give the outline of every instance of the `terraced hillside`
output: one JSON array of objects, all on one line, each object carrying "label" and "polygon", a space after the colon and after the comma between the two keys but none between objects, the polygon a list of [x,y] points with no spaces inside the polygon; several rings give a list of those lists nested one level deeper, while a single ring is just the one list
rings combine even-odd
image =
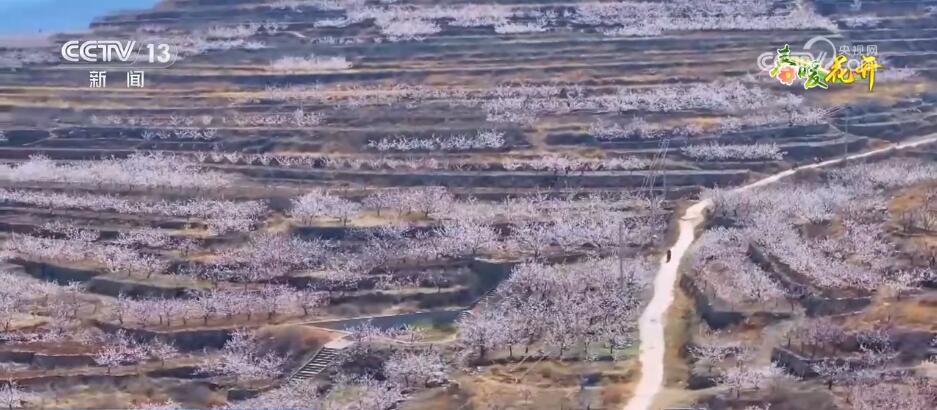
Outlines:
[{"label": "terraced hillside", "polygon": [[[48,48],[0,48],[0,221],[4,266],[0,288],[0,375],[10,407],[137,407],[492,408],[616,408],[628,402],[637,379],[637,318],[650,295],[655,263],[671,239],[670,214],[706,188],[737,186],[777,171],[936,133],[933,67],[937,2],[680,0],[643,2],[280,0],[166,0],[150,10],[104,16],[78,37],[168,42],[182,57],[167,69],[146,71],[146,88],[127,89],[121,72],[110,72],[107,89],[88,88],[88,72],[60,64],[58,47],[77,35],[54,35]],[[758,67],[759,56],[787,44],[798,47],[821,34],[837,45],[875,44],[883,66],[872,94],[861,83],[822,91],[783,86]]]}]

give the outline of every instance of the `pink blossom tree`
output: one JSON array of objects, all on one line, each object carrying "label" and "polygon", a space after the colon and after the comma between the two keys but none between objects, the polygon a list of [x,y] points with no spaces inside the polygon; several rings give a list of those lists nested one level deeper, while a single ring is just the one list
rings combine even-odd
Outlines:
[{"label": "pink blossom tree", "polygon": [[445,223],[435,231],[438,238],[442,243],[440,247],[446,250],[442,252],[455,256],[467,253],[471,255],[475,255],[480,251],[493,249],[496,245],[499,239],[498,234],[487,224],[471,221],[454,221]]},{"label": "pink blossom tree", "polygon": [[824,378],[828,389],[831,390],[834,385],[848,379],[854,370],[845,360],[829,358],[813,364],[811,367],[817,374]]},{"label": "pink blossom tree", "polygon": [[727,369],[722,377],[721,382],[735,392],[737,399],[743,390],[759,390],[773,384],[790,378],[781,367],[774,363],[769,365],[757,367],[747,366],[733,366]]},{"label": "pink blossom tree", "polygon": [[180,354],[178,348],[171,343],[159,338],[155,338],[143,346],[143,348],[148,356],[152,359],[159,360],[161,367],[165,367],[166,360],[172,359],[178,357]]},{"label": "pink blossom tree", "polygon": [[36,395],[21,389],[19,385],[14,381],[8,381],[4,383],[0,383],[0,406],[9,410],[13,410],[16,408],[21,408],[37,398]]},{"label": "pink blossom tree", "polygon": [[319,189],[307,193],[293,200],[293,206],[290,212],[290,215],[302,221],[308,222],[315,218],[334,218],[339,220],[343,225],[347,225],[349,218],[360,210],[361,205],[355,202],[349,201],[334,195],[325,190]]},{"label": "pink blossom tree", "polygon": [[313,288],[302,290],[298,295],[297,302],[302,310],[304,317],[309,315],[311,310],[315,308],[328,305],[330,299],[327,292],[320,291]]},{"label": "pink blossom tree", "polygon": [[448,364],[440,352],[433,350],[420,350],[418,351],[398,351],[391,355],[384,364],[384,375],[388,380],[405,388],[420,388],[443,383],[447,380]]},{"label": "pink blossom tree", "polygon": [[397,384],[386,381],[378,381],[370,377],[349,378],[341,377],[334,381],[328,390],[323,392],[318,384],[311,380],[300,380],[288,382],[280,387],[263,393],[257,397],[239,402],[230,404],[228,408],[241,409],[274,408],[314,408],[324,410],[348,410],[352,409],[371,410],[389,410],[396,407],[405,397],[404,393]]},{"label": "pink blossom tree", "polygon": [[849,403],[852,409],[859,410],[929,410],[934,408],[934,401],[937,394],[937,386],[931,381],[926,381],[910,384],[897,383],[878,380],[874,383],[864,384],[857,384],[850,386],[847,391]]},{"label": "pink blossom tree", "polygon": [[468,355],[467,358],[476,358],[479,360],[484,360],[488,352],[500,345],[504,337],[505,330],[502,325],[503,321],[503,315],[498,311],[494,309],[485,309],[481,312],[477,313],[473,312],[469,312],[457,321],[458,330],[458,342]]},{"label": "pink blossom tree", "polygon": [[222,375],[233,375],[237,380],[250,381],[272,379],[280,374],[285,363],[283,358],[273,353],[265,352],[256,336],[242,330],[237,330],[232,333],[230,338],[216,356],[199,367],[200,371],[211,374]]},{"label": "pink blossom tree", "polygon": [[718,365],[727,358],[736,353],[742,348],[739,343],[730,341],[705,340],[699,343],[695,343],[687,348],[689,354],[700,364],[706,366],[708,372],[712,372],[714,367]]},{"label": "pink blossom tree", "polygon": [[175,402],[172,398],[162,402],[149,402],[141,404],[136,405],[133,410],[176,410],[182,407],[179,403]]},{"label": "pink blossom tree", "polygon": [[624,265],[613,259],[593,259],[573,264],[561,265],[547,265],[528,263],[517,266],[510,277],[498,288],[494,304],[480,306],[480,312],[473,312],[459,321],[459,340],[466,355],[482,358],[486,352],[496,347],[503,348],[517,338],[506,334],[523,335],[532,339],[526,342],[532,344],[534,336],[561,355],[575,346],[582,346],[584,356],[592,356],[587,347],[595,343],[608,343],[610,351],[628,345],[633,335],[640,305],[640,294],[647,284],[649,266],[643,260]]},{"label": "pink blossom tree", "polygon": [[132,364],[142,361],[146,358],[146,350],[134,340],[121,331],[118,331],[118,333],[104,337],[102,341],[103,345],[99,349],[93,357],[95,363],[106,368],[108,376],[113,368],[121,365]]}]

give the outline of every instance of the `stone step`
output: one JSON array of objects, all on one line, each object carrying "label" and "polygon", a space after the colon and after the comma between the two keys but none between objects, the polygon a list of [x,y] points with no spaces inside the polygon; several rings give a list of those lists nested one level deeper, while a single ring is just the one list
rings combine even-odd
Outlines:
[{"label": "stone step", "polygon": [[316,376],[329,367],[338,355],[338,349],[326,348],[322,348],[318,353],[295,374],[292,378],[299,379],[304,379],[311,378]]}]

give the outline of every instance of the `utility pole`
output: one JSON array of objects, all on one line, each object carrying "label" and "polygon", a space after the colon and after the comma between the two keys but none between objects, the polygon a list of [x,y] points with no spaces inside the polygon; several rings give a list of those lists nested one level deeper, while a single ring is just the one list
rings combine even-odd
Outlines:
[{"label": "utility pole", "polygon": [[665,138],[661,145],[662,152],[659,167],[661,171],[663,180],[663,184],[662,201],[666,200],[668,196],[667,173],[663,168],[666,161],[666,156],[668,152],[669,148],[670,138]]},{"label": "utility pole", "polygon": [[619,239],[619,250],[618,254],[619,266],[619,280],[622,284],[624,281],[624,220],[619,221],[619,234],[618,232]]},{"label": "utility pole", "polygon": [[641,191],[646,192],[646,199],[651,200],[654,196],[652,192],[656,183],[656,181],[659,173],[663,179],[663,187],[666,194],[667,187],[666,174],[663,172],[663,168],[669,146],[670,140],[668,137],[660,141],[658,150],[657,150],[649,167],[649,172],[642,183]]},{"label": "utility pole", "polygon": [[848,135],[849,113],[847,109],[844,115],[844,131],[843,140],[844,138],[843,147],[843,160],[842,162],[844,168],[848,160],[849,153],[848,150]]}]

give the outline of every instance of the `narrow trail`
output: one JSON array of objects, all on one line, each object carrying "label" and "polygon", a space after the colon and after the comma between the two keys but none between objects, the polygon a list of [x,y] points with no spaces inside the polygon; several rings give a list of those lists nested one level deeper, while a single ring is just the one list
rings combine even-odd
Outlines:
[{"label": "narrow trail", "polygon": [[[639,320],[639,327],[641,375],[634,394],[623,410],[650,410],[656,396],[662,388],[664,376],[664,359],[665,349],[664,318],[674,299],[674,289],[678,275],[678,268],[684,255],[695,240],[696,228],[705,221],[705,210],[713,205],[711,199],[705,199],[688,207],[678,222],[678,237],[671,250],[671,259],[669,263],[666,256],[661,258],[659,270],[654,281],[654,295]],[[861,159],[937,142],[937,134],[931,134],[925,137],[904,143],[892,144],[878,149],[790,169],[735,189],[733,192],[742,192],[777,182],[802,170],[821,168],[851,160]]]}]

